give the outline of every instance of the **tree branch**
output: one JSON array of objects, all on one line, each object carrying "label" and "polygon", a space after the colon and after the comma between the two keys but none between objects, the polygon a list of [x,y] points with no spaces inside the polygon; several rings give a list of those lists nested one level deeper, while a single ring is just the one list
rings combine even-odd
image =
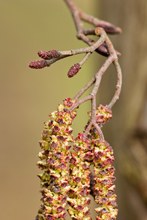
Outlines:
[{"label": "tree branch", "polygon": [[[38,164],[40,168],[45,169],[44,173],[40,175],[43,187],[42,192],[42,197],[43,205],[39,211],[36,219],[65,219],[66,209],[67,202],[70,205],[68,211],[72,219],[80,220],[87,216],[85,219],[90,220],[89,207],[89,197],[87,196],[90,190],[93,191],[93,196],[95,200],[100,206],[94,210],[98,213],[97,219],[112,219],[116,220],[117,212],[116,196],[114,190],[114,169],[112,164],[114,160],[113,150],[105,140],[101,127],[112,117],[112,113],[111,109],[119,98],[122,84],[122,75],[120,66],[118,62],[118,57],[121,53],[117,52],[107,34],[117,34],[121,33],[121,29],[110,23],[96,18],[85,13],[76,6],[73,0],[64,0],[73,18],[77,33],[77,38],[89,45],[88,47],[68,50],[64,51],[57,50],[39,51],[38,55],[42,60],[32,61],[28,66],[35,69],[47,67],[56,62],[67,57],[83,54],[85,55],[79,62],[74,64],[69,70],[67,74],[69,78],[75,76],[81,69],[91,55],[96,52],[107,58],[102,66],[98,69],[92,78],[75,96],[72,101],[70,98],[65,99],[63,105],[59,106],[57,111],[53,112],[50,116],[49,122],[46,123],[42,136],[41,148],[43,149],[39,155],[41,160]],[[103,77],[112,63],[114,65],[117,77],[117,80],[114,94],[109,104],[97,106],[97,95]],[[91,110],[89,114],[89,119],[82,134],[80,133],[76,139],[71,136],[72,130],[70,126],[76,115],[76,109],[87,101],[91,101]],[[93,185],[90,189],[90,172],[91,161],[93,168]],[[92,25],[92,29],[84,29],[84,21]],[[92,91],[87,95],[82,97],[90,87]],[[64,204],[58,203],[58,197]],[[69,151],[70,147],[72,141],[72,151]],[[92,36],[96,36],[97,40],[93,39]],[[70,176],[70,181],[68,180]]]}]

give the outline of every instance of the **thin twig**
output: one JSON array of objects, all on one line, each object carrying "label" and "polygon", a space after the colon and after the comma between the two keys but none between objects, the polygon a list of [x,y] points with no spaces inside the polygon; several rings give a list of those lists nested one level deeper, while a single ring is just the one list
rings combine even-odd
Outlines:
[{"label": "thin twig", "polygon": [[115,60],[114,63],[117,74],[117,80],[116,89],[113,97],[111,101],[108,105],[109,108],[112,108],[113,106],[119,98],[121,92],[122,82],[122,74],[120,66],[117,60]]},{"label": "thin twig", "polygon": [[113,34],[118,34],[122,32],[121,28],[117,27],[114,25],[108,22],[101,20],[100,20],[97,18],[93,16],[89,15],[86,13],[82,11],[80,14],[80,16],[82,20],[92,24],[96,27],[101,27],[105,29],[106,33]]},{"label": "thin twig", "polygon": [[89,95],[83,98],[84,99],[79,100],[73,104],[73,105],[70,109],[70,111],[72,111],[77,108],[82,104],[86,102],[87,101],[92,99],[92,97],[93,96]]},{"label": "thin twig", "polygon": [[91,54],[91,52],[90,52],[86,54],[83,59],[79,62],[80,66],[82,66],[87,60]]},{"label": "thin twig", "polygon": [[100,127],[97,123],[94,123],[93,125],[96,129],[99,135],[99,139],[100,141],[104,141],[104,136],[102,131]]},{"label": "thin twig", "polygon": [[75,95],[74,100],[78,100],[85,92],[86,91],[94,84],[96,79],[95,80],[95,75],[81,90]]}]

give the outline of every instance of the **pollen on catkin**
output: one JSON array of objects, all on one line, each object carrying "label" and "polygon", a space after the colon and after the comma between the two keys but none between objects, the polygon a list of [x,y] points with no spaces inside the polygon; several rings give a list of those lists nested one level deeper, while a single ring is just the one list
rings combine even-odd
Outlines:
[{"label": "pollen on catkin", "polygon": [[117,215],[118,211],[117,207],[115,189],[114,180],[115,182],[114,172],[115,170],[113,166],[114,159],[113,150],[111,146],[105,141],[102,142],[97,140],[93,140],[94,152],[94,158],[93,162],[94,166],[94,183],[93,187],[94,193],[94,197],[95,201],[98,205],[98,206],[95,210],[98,214],[96,219],[99,220],[116,220]]},{"label": "pollen on catkin", "polygon": [[92,159],[92,152],[89,140],[85,138],[83,133],[79,133],[75,141],[73,146],[73,150],[71,154],[70,165],[70,177],[69,181],[70,185],[70,189],[68,193],[68,211],[71,217],[71,219],[78,220],[91,220],[89,209],[90,200],[89,196],[90,192],[90,163]]},{"label": "pollen on catkin", "polygon": [[64,100],[63,104],[59,105],[57,111],[52,112],[49,116],[49,121],[45,122],[40,143],[41,151],[39,154],[40,159],[38,163],[39,168],[41,168],[43,172],[38,175],[41,181],[41,190],[42,196],[41,200],[42,204],[38,212],[37,220],[48,220],[61,219],[61,220],[65,219],[67,199],[67,193],[69,190],[69,167],[70,153],[69,149],[71,148],[71,143],[73,140],[71,124],[76,115],[76,111],[69,111],[69,108],[72,106],[73,102],[70,98]]}]

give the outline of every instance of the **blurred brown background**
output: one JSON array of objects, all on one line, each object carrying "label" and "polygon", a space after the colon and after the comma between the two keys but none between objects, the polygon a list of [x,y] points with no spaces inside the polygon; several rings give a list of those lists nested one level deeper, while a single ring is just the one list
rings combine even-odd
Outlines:
[{"label": "blurred brown background", "polygon": [[[58,49],[62,50],[84,46],[84,44],[78,41],[75,36],[75,29],[70,15],[63,1],[55,0],[31,0],[29,1],[8,0],[0,2],[1,49],[0,62],[1,60],[0,83],[0,104],[1,108],[0,121],[0,188],[0,219],[9,220],[19,220],[34,219],[40,204],[39,181],[36,176],[38,172],[36,165],[39,148],[38,143],[44,122],[51,111],[55,110],[57,105],[66,97],[73,97],[76,91],[82,87],[98,67],[97,56],[87,62],[78,76],[72,79],[68,79],[66,75],[69,68],[79,57],[71,58],[55,64],[49,68],[41,70],[32,70],[28,68],[28,64],[31,60],[38,59],[36,52],[40,50]],[[88,13],[110,21],[122,27],[123,29],[123,34],[112,38],[118,50],[122,52],[121,62],[124,74],[124,79],[123,90],[120,101],[114,108],[114,115],[113,119],[105,129],[105,135],[115,149],[115,153],[118,159],[117,164],[118,181],[117,188],[119,195],[120,211],[119,220],[147,220],[147,214],[146,206],[147,202],[147,161],[146,152],[147,148],[146,135],[147,129],[146,114],[147,110],[146,97],[147,79],[146,75],[147,69],[147,45],[146,41],[147,31],[147,7],[146,0],[136,1],[138,0],[123,1],[113,0],[93,1],[83,0],[85,1],[76,0],[76,3]],[[111,81],[116,78],[111,74],[106,77],[101,94],[109,94],[112,87]],[[80,131],[83,127],[86,119],[81,112],[76,125]],[[81,109],[84,110],[88,107],[84,105]],[[101,95],[100,98],[106,98]]]},{"label": "blurred brown background", "polygon": [[[113,119],[106,129],[106,135],[110,142],[114,148],[117,160],[117,185],[119,205],[119,220],[147,220],[147,40],[147,2],[144,0],[126,0],[122,1],[112,0],[108,1],[104,0],[99,2],[100,12],[101,16],[119,26],[123,29],[123,33],[119,36],[113,38],[117,49],[122,53],[120,60],[123,72],[123,88],[120,100],[114,108],[113,115]],[[110,87],[112,87],[110,81],[112,81],[112,75],[109,75],[105,82],[103,95],[107,90],[111,91]]]}]

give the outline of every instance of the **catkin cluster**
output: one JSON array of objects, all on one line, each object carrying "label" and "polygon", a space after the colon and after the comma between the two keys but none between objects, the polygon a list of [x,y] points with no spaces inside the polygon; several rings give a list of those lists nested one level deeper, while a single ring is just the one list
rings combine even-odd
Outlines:
[{"label": "catkin cluster", "polygon": [[[112,147],[104,140],[101,140],[97,131],[93,125],[86,136],[84,132],[78,134],[76,138],[73,137],[72,132],[73,131],[71,127],[73,121],[76,116],[76,110],[70,110],[74,103],[74,101],[68,98],[63,101],[63,104],[59,105],[57,110],[51,113],[47,122],[45,122],[40,143],[41,151],[39,155],[38,167],[42,170],[42,173],[38,175],[41,181],[41,205],[37,215],[36,220],[57,220],[55,219],[64,220],[68,214],[73,220],[91,220],[90,210],[89,206],[90,202],[90,195],[92,195],[97,205],[96,211],[97,215],[96,220],[115,220],[117,215],[117,209],[114,181],[115,180],[113,163],[114,159]],[[105,106],[100,105],[96,112],[96,120],[97,124],[102,125],[112,117],[111,111]]]}]

